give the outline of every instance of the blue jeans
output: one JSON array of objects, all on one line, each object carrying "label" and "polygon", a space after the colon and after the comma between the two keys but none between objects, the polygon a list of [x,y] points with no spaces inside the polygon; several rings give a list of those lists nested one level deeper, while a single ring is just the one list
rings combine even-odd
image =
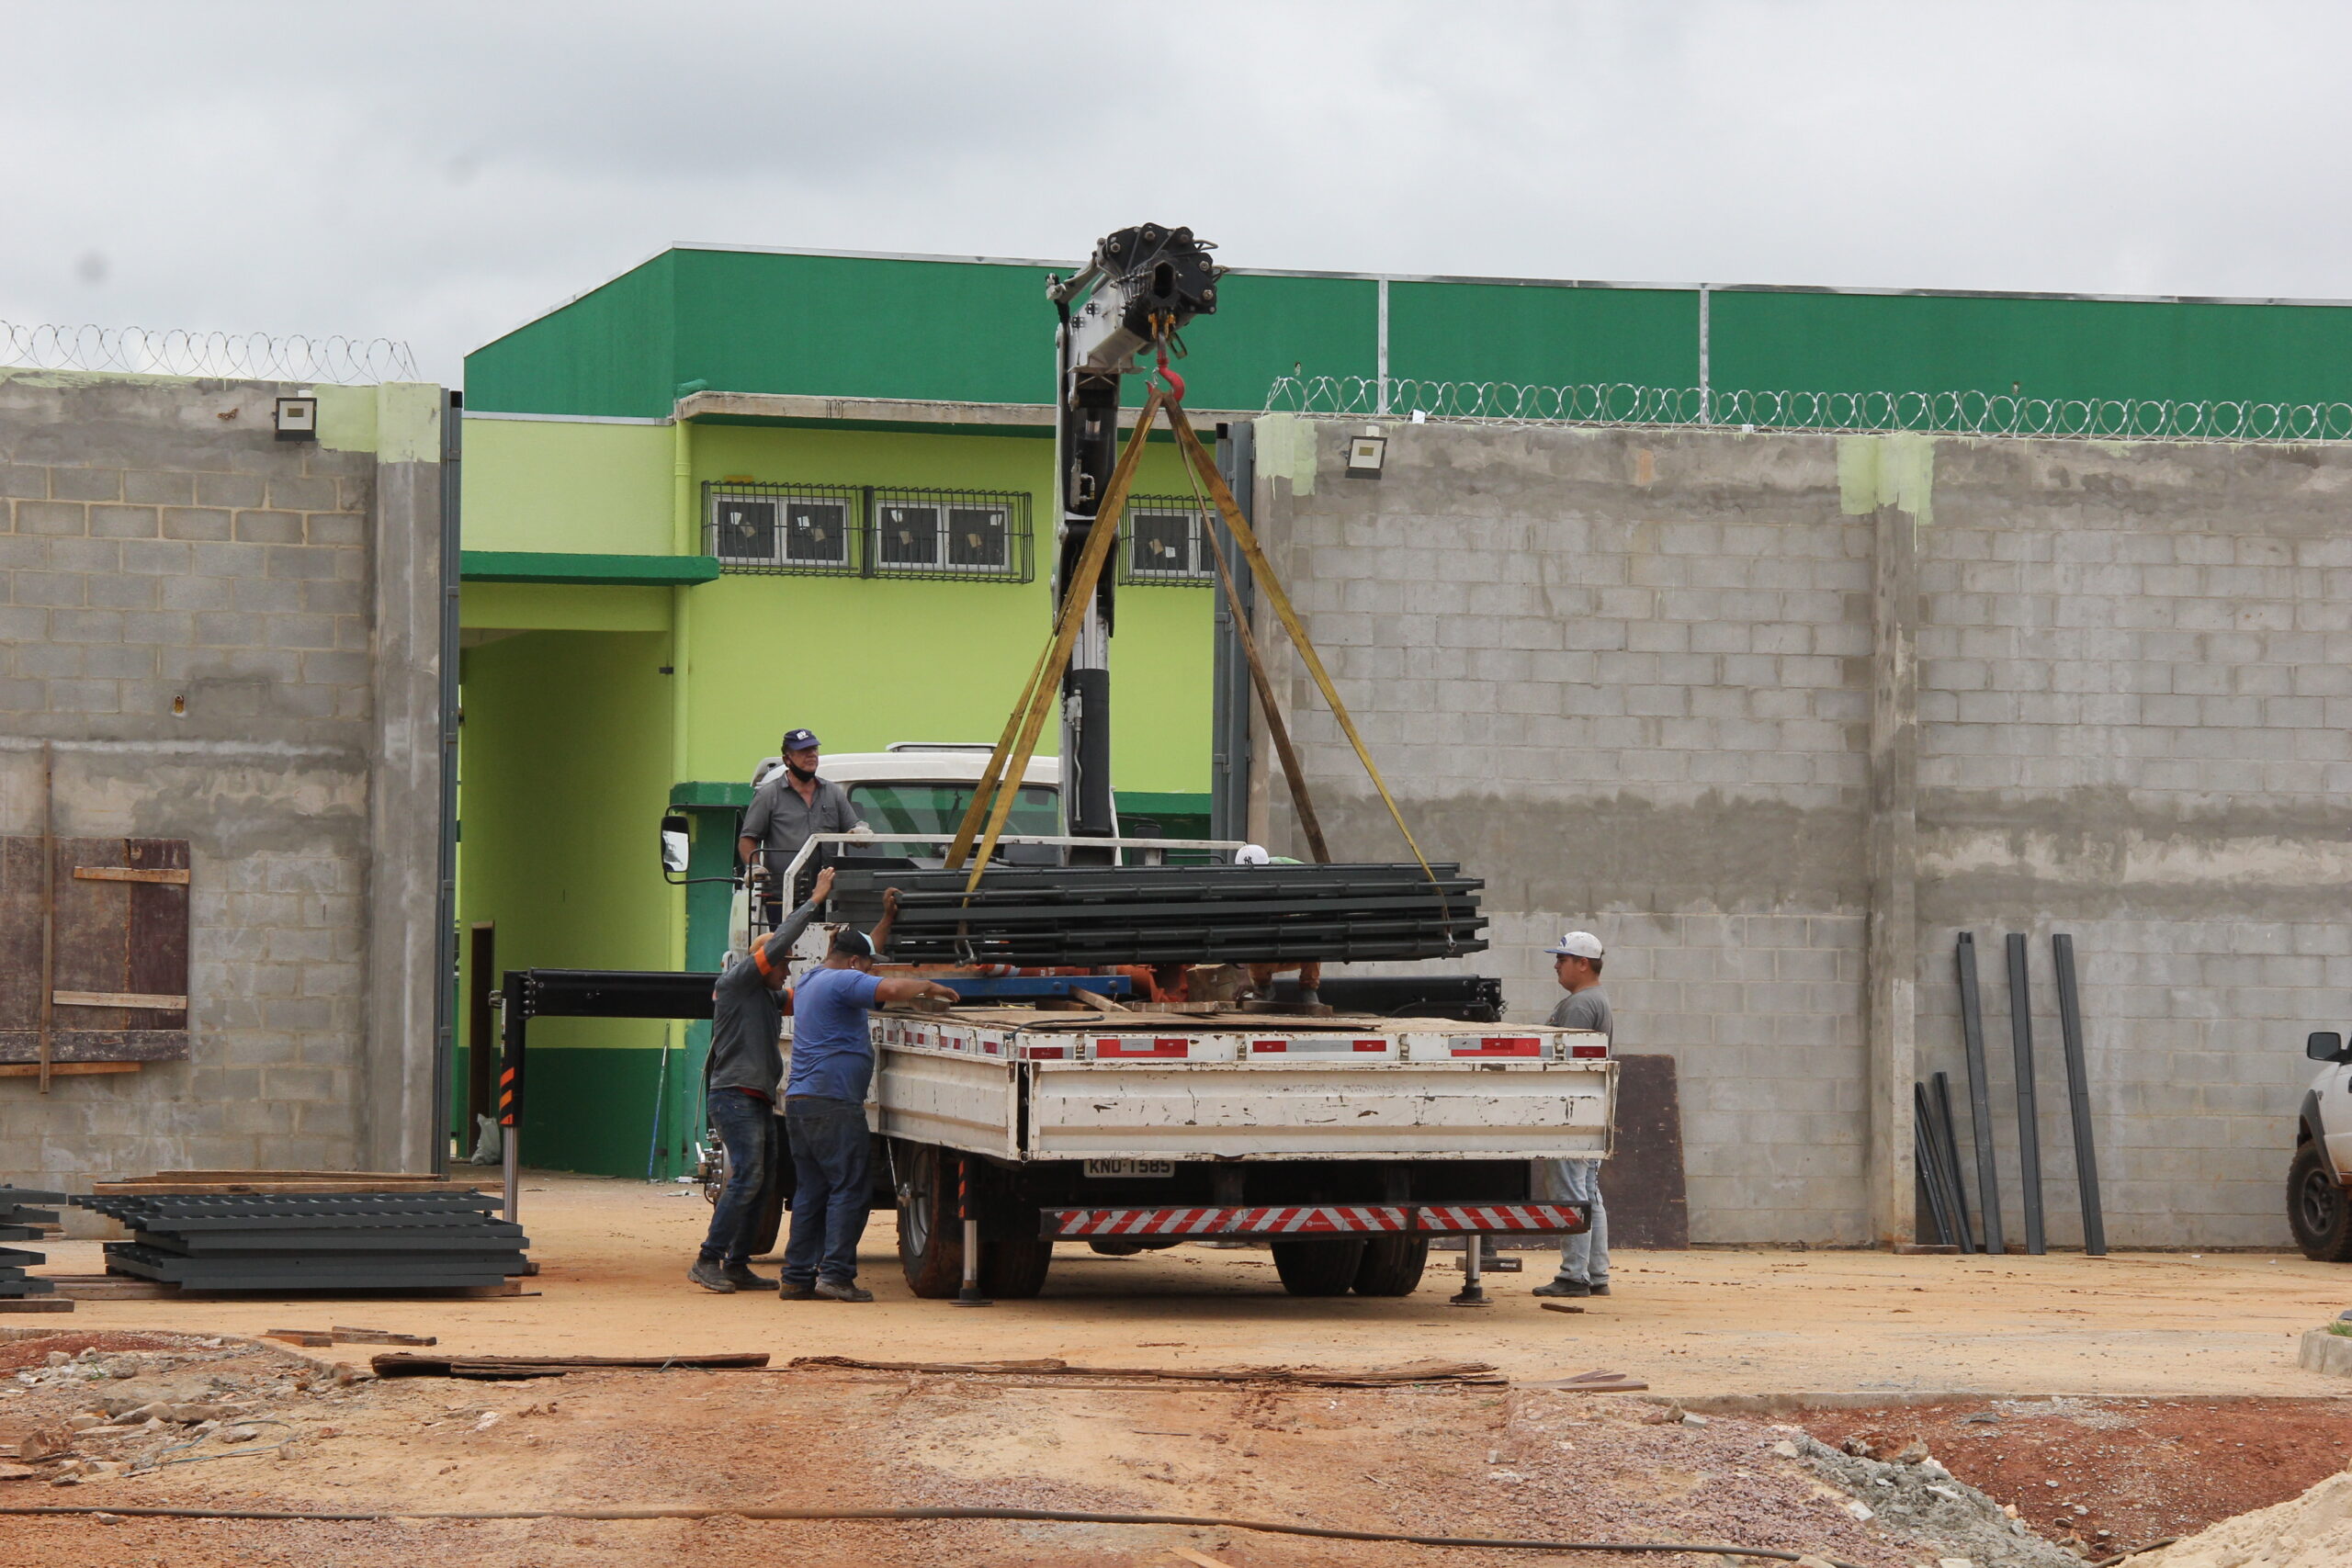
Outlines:
[{"label": "blue jeans", "polygon": [[863,1106],[846,1100],[819,1096],[791,1096],[786,1101],[786,1127],[796,1174],[789,1235],[781,1273],[786,1288],[802,1287],[820,1279],[839,1284],[853,1281],[857,1270],[857,1247],[867,1221],[869,1207],[869,1135]]},{"label": "blue jeans", "polygon": [[701,1260],[744,1264],[750,1259],[750,1233],[765,1188],[773,1149],[773,1108],[768,1101],[738,1089],[720,1089],[710,1093],[708,1119],[726,1150],[729,1164],[729,1179],[718,1198],[700,1256]]},{"label": "blue jeans", "polygon": [[1610,1269],[1607,1219],[1600,1187],[1600,1163],[1595,1160],[1576,1159],[1538,1162],[1537,1172],[1544,1199],[1589,1204],[1591,1218],[1588,1231],[1563,1238],[1557,1278],[1593,1286],[1608,1283]]}]

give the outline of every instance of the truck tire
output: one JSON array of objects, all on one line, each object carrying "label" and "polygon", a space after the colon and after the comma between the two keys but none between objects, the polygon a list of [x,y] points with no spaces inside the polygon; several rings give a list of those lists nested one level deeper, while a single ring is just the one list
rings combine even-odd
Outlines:
[{"label": "truck tire", "polygon": [[1375,1237],[1366,1242],[1363,1258],[1351,1284],[1356,1294],[1375,1297],[1401,1297],[1414,1292],[1422,1279],[1429,1253],[1429,1238],[1399,1235]]},{"label": "truck tire", "polygon": [[981,1222],[979,1287],[990,1299],[1030,1299],[1038,1295],[1052,1262],[1053,1240],[1041,1235],[1041,1216],[1037,1204],[1023,1201],[1012,1189],[1008,1172],[982,1161],[974,1173]]},{"label": "truck tire", "polygon": [[1363,1240],[1274,1241],[1270,1244],[1274,1267],[1286,1292],[1294,1296],[1329,1297],[1348,1294],[1357,1276],[1367,1247]]},{"label": "truck tire", "polygon": [[2290,1167],[2287,1198],[2288,1213],[2294,1238],[2305,1257],[2316,1261],[2352,1262],[2352,1202],[2317,1143],[2308,1140],[2299,1146]]},{"label": "truck tire", "polygon": [[892,1145],[893,1174],[897,1195],[897,1240],[902,1272],[911,1293],[922,1299],[951,1299],[958,1293],[963,1266],[962,1230],[957,1210],[953,1158],[933,1145],[899,1143]]}]

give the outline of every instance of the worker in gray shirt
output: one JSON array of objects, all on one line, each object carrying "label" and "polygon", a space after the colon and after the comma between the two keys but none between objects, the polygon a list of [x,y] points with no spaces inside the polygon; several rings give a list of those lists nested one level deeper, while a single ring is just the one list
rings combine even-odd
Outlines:
[{"label": "worker in gray shirt", "polygon": [[782,737],[783,766],[758,787],[740,828],[739,854],[757,882],[763,873],[769,883],[765,901],[778,908],[788,894],[779,881],[796,855],[813,834],[854,832],[865,827],[841,785],[818,775],[820,754],[819,737],[806,728],[794,728]]},{"label": "worker in gray shirt", "polygon": [[767,1182],[769,1163],[775,1156],[774,1121],[785,1062],[780,1045],[788,952],[831,893],[834,874],[829,866],[818,874],[810,899],[799,906],[775,931],[753,942],[748,953],[729,961],[714,986],[713,1024],[705,1080],[708,1120],[729,1156],[729,1179],[717,1202],[709,1230],[687,1278],[707,1290],[724,1294],[745,1289],[776,1289],[777,1280],[758,1275],[749,1268],[751,1227]]},{"label": "worker in gray shirt", "polygon": [[[1600,1163],[1595,1158],[1536,1161],[1538,1199],[1589,1205],[1590,1217],[1588,1231],[1563,1238],[1556,1278],[1531,1292],[1544,1297],[1580,1297],[1610,1294],[1607,1219],[1600,1187]],[[1579,931],[1567,932],[1554,949],[1555,980],[1567,994],[1555,1007],[1547,1021],[1550,1027],[1595,1031],[1613,1038],[1613,1016],[1600,982],[1606,949],[1595,934]]]}]

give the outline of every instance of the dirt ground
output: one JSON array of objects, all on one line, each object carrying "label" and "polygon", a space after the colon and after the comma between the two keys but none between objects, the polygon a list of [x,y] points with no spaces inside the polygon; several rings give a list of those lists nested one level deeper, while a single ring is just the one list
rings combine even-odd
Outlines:
[{"label": "dirt ground", "polygon": [[[0,1435],[92,1397],[50,1354],[159,1346],[235,1385],[241,1414],[280,1421],[217,1463],[223,1441],[176,1427],[77,1439],[89,1465],[202,1457],[147,1472],[0,1480],[0,1501],[381,1510],[673,1505],[716,1508],[963,1504],[1189,1513],[1516,1538],[1717,1540],[1816,1552],[1865,1568],[1912,1568],[1954,1553],[1903,1534],[1883,1494],[1869,1523],[1791,1439],[1865,1438],[1887,1460],[1918,1437],[1933,1461],[1878,1467],[1875,1482],[2007,1531],[2000,1503],[2093,1558],[2290,1495],[2352,1456],[2352,1416],[2338,1382],[2296,1369],[2294,1336],[2346,1305],[2352,1272],[2267,1254],[1978,1259],[1768,1251],[1620,1254],[1614,1293],[1556,1314],[1525,1294],[1547,1271],[1489,1277],[1492,1307],[1448,1307],[1458,1276],[1438,1270],[1403,1300],[1295,1300],[1282,1293],[1265,1253],[1187,1247],[1119,1260],[1065,1247],[1041,1299],[971,1311],[910,1299],[897,1274],[887,1214],[867,1235],[868,1307],[705,1294],[682,1279],[709,1211],[693,1190],[533,1174],[524,1197],[541,1294],[500,1300],[85,1302],[71,1317],[0,1317],[0,1332],[66,1336],[0,1346]],[[270,1523],[0,1517],[0,1562],[84,1565],[466,1562],[494,1568],[565,1568],[578,1562],[1176,1565],[1178,1545],[1235,1567],[1575,1562],[1579,1558],[1306,1540],[1223,1529],[974,1522],[591,1521]],[[1123,1366],[1379,1365],[1431,1357],[1493,1361],[1520,1386],[1374,1391],[1041,1385],[1016,1380],[832,1371],[594,1373],[526,1384],[399,1379],[340,1386],[304,1356],[365,1361],[366,1347],[295,1353],[202,1337],[352,1324],[436,1337],[449,1351],[607,1355],[741,1351],[929,1360],[1040,1357]],[[1649,1381],[1654,1396],[1571,1394],[1523,1385],[1601,1367]],[[96,1271],[96,1242],[51,1242],[51,1270]],[[2021,1568],[2049,1548],[2024,1536],[1975,1568]]]},{"label": "dirt ground", "polygon": [[[531,1174],[521,1213],[541,1268],[534,1298],[320,1305],[233,1300],[81,1303],[74,1325],[243,1333],[332,1321],[435,1335],[457,1350],[608,1355],[703,1351],[869,1355],[885,1344],[899,1359],[1059,1356],[1129,1362],[1139,1348],[1171,1364],[1335,1361],[1359,1365],[1437,1356],[1493,1361],[1516,1378],[1549,1378],[1604,1365],[1632,1371],[1669,1395],[1928,1393],[2315,1395],[2344,1392],[2334,1380],[2296,1368],[2294,1337],[2352,1304],[2352,1269],[2265,1254],[1905,1258],[1880,1252],[1700,1251],[1618,1254],[1613,1293],[1577,1315],[1542,1312],[1527,1290],[1546,1277],[1544,1254],[1525,1254],[1527,1273],[1489,1276],[1490,1308],[1449,1308],[1459,1277],[1435,1257],[1420,1291],[1401,1299],[1296,1300],[1283,1294],[1266,1253],[1187,1247],[1114,1259],[1064,1244],[1041,1299],[972,1311],[911,1299],[898,1273],[889,1214],[876,1213],[863,1247],[864,1280],[879,1299],[861,1307],[702,1293],[682,1278],[710,1213],[695,1188]],[[44,1243],[52,1272],[96,1272],[103,1267],[97,1243]]]},{"label": "dirt ground", "polygon": [[2096,1555],[2136,1550],[2163,1540],[2188,1536],[2221,1519],[2289,1500],[2352,1464],[2352,1400],[2197,1402],[2066,1399],[2049,1401],[1975,1401],[1903,1409],[1816,1411],[1798,1418],[1811,1434],[1834,1447],[1857,1438],[1883,1457],[1920,1440],[1960,1478],[2020,1510],[2028,1521],[2051,1540],[2078,1540]]}]

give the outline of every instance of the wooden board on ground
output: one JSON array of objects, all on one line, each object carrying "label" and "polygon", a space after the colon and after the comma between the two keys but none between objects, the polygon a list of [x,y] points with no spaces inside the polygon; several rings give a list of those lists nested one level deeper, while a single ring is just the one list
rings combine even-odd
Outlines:
[{"label": "wooden board on ground", "polygon": [[576,1371],[616,1370],[757,1370],[767,1367],[769,1356],[762,1351],[696,1356],[602,1358],[598,1357],[435,1357],[390,1351],[371,1358],[371,1368],[380,1377],[435,1376],[499,1381],[564,1375]]},{"label": "wooden board on ground", "polygon": [[75,1303],[71,1299],[53,1294],[17,1298],[0,1298],[0,1314],[29,1314],[69,1313],[74,1310]]},{"label": "wooden board on ground", "polygon": [[162,1172],[155,1175],[93,1183],[93,1194],[103,1196],[326,1195],[366,1192],[388,1192],[427,1195],[479,1191],[483,1182],[383,1172],[234,1171]]},{"label": "wooden board on ground", "polygon": [[1355,1371],[1313,1367],[1251,1366],[1150,1369],[1075,1366],[1053,1358],[1021,1360],[958,1362],[899,1362],[869,1360],[836,1356],[795,1357],[788,1370],[848,1370],[957,1374],[1250,1383],[1268,1383],[1320,1387],[1390,1387],[1432,1383],[1500,1386],[1510,1381],[1489,1363],[1429,1360]]},{"label": "wooden board on ground", "polygon": [[127,1275],[97,1274],[50,1274],[34,1276],[47,1280],[61,1298],[87,1301],[161,1299],[176,1293],[175,1286]]}]

